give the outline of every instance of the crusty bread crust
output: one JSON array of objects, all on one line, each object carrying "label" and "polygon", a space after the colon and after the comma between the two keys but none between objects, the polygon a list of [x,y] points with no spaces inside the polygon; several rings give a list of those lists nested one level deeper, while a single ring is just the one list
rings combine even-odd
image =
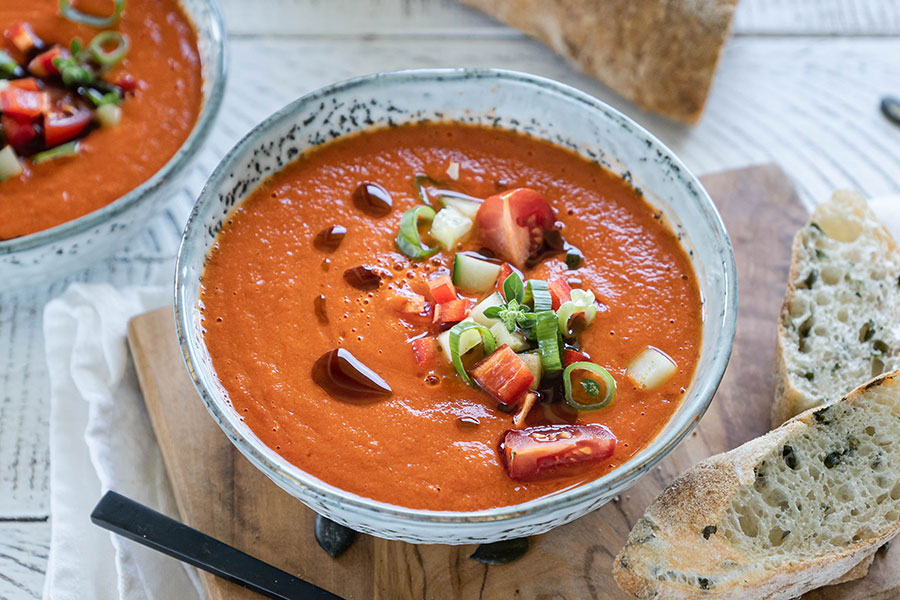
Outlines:
[{"label": "crusty bread crust", "polygon": [[462,0],[537,38],[576,64],[581,70],[595,77],[642,108],[688,123],[695,123],[700,117],[731,22],[737,0],[696,0],[675,2],[660,0]]},{"label": "crusty bread crust", "polygon": [[[788,600],[815,588],[855,578],[864,574],[875,551],[899,532],[900,520],[871,523],[871,534],[837,549],[821,549],[812,556],[794,556],[787,560],[772,561],[770,556],[747,556],[723,535],[701,534],[714,523],[722,523],[726,513],[741,489],[754,484],[764,457],[807,434],[815,427],[822,427],[822,407],[806,411],[776,429],[729,452],[711,457],[685,472],[653,502],[631,531],[625,547],[614,560],[613,574],[620,588],[635,597],[659,599]],[[900,375],[900,371],[881,376],[855,390],[840,402],[854,407],[863,405],[871,389],[884,386],[894,414],[900,417]],[[886,466],[895,475],[900,464]]]}]

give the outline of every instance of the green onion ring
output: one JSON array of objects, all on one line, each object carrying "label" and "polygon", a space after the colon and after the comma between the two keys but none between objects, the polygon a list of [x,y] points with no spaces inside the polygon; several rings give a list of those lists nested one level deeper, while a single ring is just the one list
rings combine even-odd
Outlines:
[{"label": "green onion ring", "polygon": [[115,6],[113,14],[108,17],[101,17],[84,13],[76,9],[71,6],[71,0],[59,0],[59,12],[67,19],[76,23],[80,23],[99,28],[109,27],[116,24],[119,20],[124,9],[126,0],[115,0]]},{"label": "green onion ring", "polygon": [[460,343],[461,335],[466,331],[474,329],[480,334],[484,350],[485,356],[490,355],[496,348],[496,341],[489,329],[477,323],[470,321],[466,321],[455,324],[450,330],[449,343],[452,363],[460,377],[470,385],[473,385],[473,381],[466,371],[461,359],[460,348]]},{"label": "green onion ring", "polygon": [[545,371],[550,372],[554,372],[562,370],[560,335],[559,335],[557,315],[551,310],[536,312],[536,323],[534,329],[538,342],[538,347],[542,366]]},{"label": "green onion ring", "polygon": [[80,153],[80,141],[72,141],[33,155],[32,160],[33,164],[39,164],[48,161],[64,157],[76,155]]},{"label": "green onion ring", "polygon": [[432,207],[420,205],[405,212],[401,218],[399,231],[396,237],[396,246],[407,256],[414,259],[422,259],[432,255],[438,251],[439,247],[431,247],[423,246],[418,230],[418,220],[423,219],[429,222],[433,220],[436,213]]},{"label": "green onion ring", "polygon": [[[570,364],[563,372],[563,383],[566,403],[572,407],[579,411],[590,411],[599,409],[608,406],[614,398],[616,390],[616,385],[615,381],[609,372],[602,367],[592,362],[581,361]],[[594,404],[586,405],[575,401],[572,394],[572,385],[571,378],[572,372],[577,370],[584,370],[599,376],[603,381],[606,391],[605,395],[601,401]]]},{"label": "green onion ring", "polygon": [[[88,46],[87,51],[96,62],[105,70],[111,69],[123,59],[130,49],[130,42],[128,37],[121,33],[116,31],[103,31],[95,36]],[[104,50],[104,46],[114,41],[116,45],[113,50],[109,51]]]},{"label": "green onion ring", "polygon": [[432,204],[430,197],[425,187],[425,182],[434,185],[440,185],[434,178],[424,174],[419,174],[414,177],[415,186],[421,201],[426,205],[431,206]]},{"label": "green onion ring", "polygon": [[533,301],[533,310],[536,314],[538,312],[552,310],[552,298],[546,281],[542,280],[529,280],[526,288],[525,299],[526,302]]}]

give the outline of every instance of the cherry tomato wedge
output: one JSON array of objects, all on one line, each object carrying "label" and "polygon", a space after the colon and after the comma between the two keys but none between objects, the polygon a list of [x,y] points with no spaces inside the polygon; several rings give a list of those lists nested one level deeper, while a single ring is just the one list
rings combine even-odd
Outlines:
[{"label": "cherry tomato wedge", "polygon": [[36,119],[42,115],[47,109],[49,105],[49,97],[46,91],[35,91],[14,87],[10,87],[4,90],[0,90],[0,112],[13,116],[31,119]]},{"label": "cherry tomato wedge", "polygon": [[551,229],[555,226],[555,213],[540,193],[527,188],[517,188],[487,198],[477,212],[475,222],[482,240],[495,254],[519,268],[523,268],[528,257],[539,248],[543,238],[543,231]]},{"label": "cherry tomato wedge", "polygon": [[71,140],[79,136],[92,121],[92,111],[78,101],[68,101],[64,100],[46,114],[44,121],[45,134],[45,142],[48,147],[53,147]]},{"label": "cherry tomato wedge", "polygon": [[551,473],[562,467],[583,463],[596,463],[607,459],[614,454],[616,442],[614,434],[604,426],[595,424],[585,425],[546,425],[508,431],[504,438],[502,449],[504,453],[509,476],[517,480],[531,479],[538,475]]},{"label": "cherry tomato wedge", "polygon": [[477,364],[471,371],[471,375],[481,388],[490,394],[502,404],[508,406],[516,405],[534,380],[534,376],[518,355],[507,345],[503,345]]},{"label": "cherry tomato wedge", "polygon": [[27,146],[38,137],[40,133],[37,124],[30,119],[22,118],[7,114],[2,114],[0,117],[0,128],[7,143],[15,149],[19,151]]},{"label": "cherry tomato wedge", "polygon": [[452,301],[457,299],[457,293],[455,288],[449,275],[444,275],[435,278],[429,281],[428,285],[434,301],[437,303],[443,303]]}]

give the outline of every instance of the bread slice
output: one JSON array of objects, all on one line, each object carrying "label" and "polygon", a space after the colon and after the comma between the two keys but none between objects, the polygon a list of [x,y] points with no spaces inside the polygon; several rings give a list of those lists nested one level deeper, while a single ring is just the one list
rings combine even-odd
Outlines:
[{"label": "bread slice", "polygon": [[794,241],[788,287],[777,332],[775,390],[771,419],[774,427],[805,410],[841,396],[880,373],[900,369],[900,252],[894,239],[872,213],[862,196],[853,192],[839,191],[828,201],[816,208],[809,224],[798,233]]},{"label": "bread slice", "polygon": [[662,0],[462,0],[467,4],[478,8],[539,39],[583,70],[641,107],[687,123],[695,123],[700,117],[731,22],[737,0],[693,0],[687,3]]},{"label": "bread slice", "polygon": [[834,404],[807,411],[774,430],[731,451],[710,458],[684,473],[652,503],[632,529],[625,547],[614,561],[614,576],[620,588],[638,598],[675,599],[791,599],[817,587],[858,576],[867,568],[873,553],[900,530],[900,434],[900,371],[876,378]]}]

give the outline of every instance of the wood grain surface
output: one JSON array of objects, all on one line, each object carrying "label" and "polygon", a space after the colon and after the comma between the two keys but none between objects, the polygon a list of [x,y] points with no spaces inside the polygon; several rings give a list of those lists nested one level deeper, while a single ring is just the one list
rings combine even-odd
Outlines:
[{"label": "wood grain surface", "polygon": [[[739,311],[737,337],[731,362],[713,403],[695,431],[655,469],[621,497],[582,519],[533,539],[533,548],[520,562],[491,568],[468,559],[475,546],[414,545],[361,536],[348,553],[334,561],[316,545],[312,534],[314,514],[268,480],[233,448],[203,408],[183,367],[174,332],[172,310],[168,307],[133,319],[128,336],[148,410],[162,450],[182,518],[191,525],[349,599],[555,598],[567,599],[623,597],[611,577],[611,561],[644,508],[678,473],[713,453],[724,451],[767,431],[774,350],[775,323],[785,286],[791,238],[807,217],[790,181],[777,166],[761,166],[702,178],[731,232],[739,271]],[[899,582],[900,551],[877,558],[871,576],[810,597],[851,600],[890,596]],[[203,576],[210,600],[250,599],[257,596],[210,576]]]},{"label": "wood grain surface", "polygon": [[[450,0],[221,0],[229,35],[230,69],[221,115],[178,193],[159,201],[165,208],[118,254],[55,283],[23,291],[8,291],[0,280],[0,523],[11,522],[31,553],[28,564],[44,569],[49,535],[49,494],[48,443],[49,395],[41,323],[43,305],[73,282],[107,282],[117,286],[170,284],[174,255],[187,214],[207,176],[227,150],[256,123],[287,102],[322,85],[351,76],[388,69],[445,66],[490,66],[530,71],[574,85],[625,112],[657,135],[697,174],[762,162],[777,161],[792,178],[807,209],[828,197],[835,187],[855,187],[868,196],[900,192],[900,130],[881,117],[877,104],[883,95],[900,91],[900,0],[740,0],[735,17],[733,39],[727,44],[703,119],[691,130],[640,111],[599,84],[579,74],[542,45]],[[0,600],[42,597],[41,575],[20,567],[11,553],[0,553]]]}]

